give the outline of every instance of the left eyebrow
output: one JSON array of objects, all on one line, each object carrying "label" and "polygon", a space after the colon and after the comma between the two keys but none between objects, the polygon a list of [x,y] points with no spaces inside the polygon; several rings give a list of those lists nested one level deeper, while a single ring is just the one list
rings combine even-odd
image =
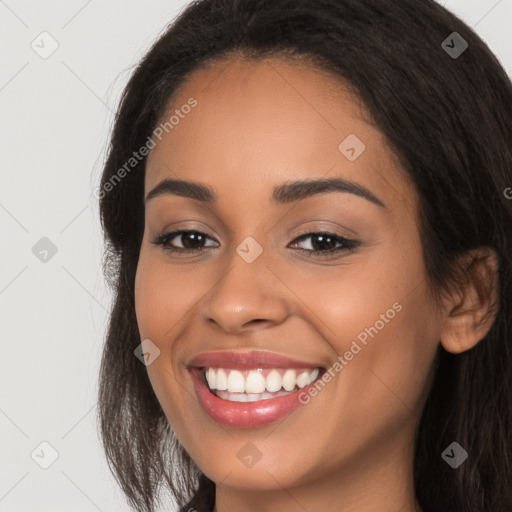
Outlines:
[{"label": "left eyebrow", "polygon": [[[322,193],[337,192],[349,193],[363,198],[383,208],[387,209],[386,205],[370,191],[360,184],[338,177],[333,178],[291,181],[279,185],[274,188],[271,200],[272,204],[285,204],[305,199]],[[215,203],[218,197],[209,185],[202,183],[183,180],[165,179],[149,192],[145,199],[145,203],[158,196],[168,194],[189,198],[208,203]]]},{"label": "left eyebrow", "polygon": [[300,200],[319,194],[333,192],[340,192],[349,193],[363,198],[383,208],[387,209],[386,205],[370,191],[359,183],[353,182],[340,177],[333,178],[295,181],[285,183],[278,186],[274,189],[272,197],[272,202],[278,204],[283,204]]}]

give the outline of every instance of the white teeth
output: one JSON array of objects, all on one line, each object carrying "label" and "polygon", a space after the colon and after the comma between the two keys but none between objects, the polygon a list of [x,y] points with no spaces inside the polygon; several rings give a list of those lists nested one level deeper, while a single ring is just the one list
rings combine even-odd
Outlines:
[{"label": "white teeth", "polygon": [[213,368],[209,368],[206,374],[206,376],[210,389],[216,389],[216,376],[215,372]]},{"label": "white teeth", "polygon": [[247,402],[248,400],[247,395],[243,393],[239,393],[241,394],[236,394],[230,395],[230,401]]},{"label": "white teeth", "polygon": [[299,388],[303,388],[304,387],[310,383],[310,376],[309,372],[301,372],[297,377],[296,381]]},{"label": "white teeth", "polygon": [[217,396],[223,400],[239,402],[251,402],[255,401],[266,400],[290,394],[290,392],[285,391],[281,391],[274,393],[265,392],[257,394],[234,393],[230,393],[227,391],[217,391]]},{"label": "white teeth", "polygon": [[266,388],[268,392],[276,392],[280,390],[282,386],[282,380],[281,376],[277,370],[273,370],[267,375],[266,380]]},{"label": "white teeth", "polygon": [[223,390],[227,390],[228,388],[227,380],[227,376],[224,370],[220,369],[216,371],[214,369],[214,371],[216,375],[215,381],[216,385],[216,388],[210,388],[212,389]]},{"label": "white teeth", "polygon": [[251,372],[248,376],[245,381],[245,392],[247,393],[254,394],[261,393],[265,391],[266,381],[265,377],[258,372]]},{"label": "white teeth", "polygon": [[[210,367],[205,369],[205,375],[208,385],[211,390],[223,391],[230,394],[244,394],[242,401],[251,401],[262,400],[261,396],[266,393],[287,392],[291,392],[304,387],[314,381],[319,376],[319,368],[309,370],[283,369],[276,369],[266,370],[258,369],[241,371],[237,370]],[[237,395],[229,395],[234,397],[233,401],[240,401]],[[269,395],[270,398],[276,395]]]},{"label": "white teeth", "polygon": [[229,375],[227,379],[227,390],[231,393],[236,393],[234,392],[243,393],[245,390],[245,380],[241,372],[236,370],[232,370]]},{"label": "white teeth", "polygon": [[282,379],[283,384],[283,388],[287,391],[292,391],[294,388],[296,384],[296,374],[295,370],[291,369],[290,369],[285,372],[285,373]]}]

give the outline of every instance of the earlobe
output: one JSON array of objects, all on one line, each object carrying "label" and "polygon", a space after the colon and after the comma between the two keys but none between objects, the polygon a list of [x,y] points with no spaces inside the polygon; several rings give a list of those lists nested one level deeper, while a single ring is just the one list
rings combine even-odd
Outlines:
[{"label": "earlobe", "polygon": [[446,312],[447,316],[441,334],[440,341],[445,350],[452,353],[461,353],[471,349],[487,335],[495,320],[499,305],[499,281],[498,277],[499,265],[498,257],[495,251],[489,247],[481,247],[471,250],[463,256],[464,263],[462,269],[463,284],[453,291],[450,298],[446,303]]}]

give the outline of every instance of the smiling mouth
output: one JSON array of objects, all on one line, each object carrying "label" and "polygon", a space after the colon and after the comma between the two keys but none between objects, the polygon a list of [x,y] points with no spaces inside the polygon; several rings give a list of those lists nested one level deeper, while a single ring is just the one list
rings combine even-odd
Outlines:
[{"label": "smiling mouth", "polygon": [[255,402],[292,394],[298,391],[321,377],[326,370],[322,367],[312,368],[270,368],[236,369],[209,367],[200,368],[203,382],[212,394],[223,400],[234,402]]}]

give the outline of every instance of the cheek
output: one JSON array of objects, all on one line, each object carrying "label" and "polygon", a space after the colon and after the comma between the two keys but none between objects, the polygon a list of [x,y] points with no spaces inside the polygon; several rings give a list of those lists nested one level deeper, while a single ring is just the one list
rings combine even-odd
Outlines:
[{"label": "cheek", "polygon": [[158,340],[172,340],[172,329],[178,325],[180,321],[184,319],[197,300],[197,288],[194,284],[194,272],[189,272],[185,268],[168,265],[156,258],[150,258],[146,251],[142,249],[138,264],[135,282],[135,305],[137,320],[141,337]]},{"label": "cheek", "polygon": [[143,246],[139,260],[135,280],[135,309],[141,340],[148,339],[158,347],[160,355],[146,368],[151,385],[170,423],[185,434],[187,430],[183,422],[185,406],[184,399],[187,395],[182,392],[182,370],[179,365],[179,359],[180,343],[175,338],[182,328],[182,323],[188,319],[187,313],[192,313],[193,305],[197,300],[192,291],[198,288],[189,283],[194,274],[183,269],[169,266],[162,259],[153,257]]},{"label": "cheek", "polygon": [[385,439],[393,436],[419,417],[428,386],[428,376],[437,346],[438,334],[435,318],[429,305],[426,283],[423,277],[421,261],[394,259],[390,256],[386,262],[374,262],[362,272],[360,268],[352,271],[348,266],[329,277],[324,276],[308,280],[305,301],[315,313],[303,311],[342,360],[330,367],[334,376],[315,400],[330,412],[323,417],[325,432],[324,444],[342,457],[370,443],[376,451]]},{"label": "cheek", "polygon": [[389,257],[370,258],[351,261],[350,265],[337,267],[327,273],[317,271],[315,276],[298,276],[293,289],[300,289],[302,279],[302,289],[306,291],[302,295],[304,302],[309,305],[316,315],[315,325],[323,327],[322,331],[339,353],[349,349],[350,340],[358,338],[364,343],[365,337],[369,338],[368,329],[376,326],[380,334],[390,330],[390,326],[395,323],[395,317],[404,316],[401,309],[415,296],[411,292],[412,288],[417,285],[417,277],[421,270],[406,262],[398,260],[389,253]]},{"label": "cheek", "polygon": [[335,372],[339,376],[338,399],[345,403],[353,401],[353,393],[356,389],[360,407],[364,409],[365,403],[375,411],[391,406],[395,411],[406,403],[412,408],[420,405],[429,372],[439,341],[439,327],[429,295],[423,261],[419,252],[412,249],[401,253],[392,249],[381,252],[378,260],[369,260],[345,269],[338,270],[330,276],[308,282],[307,302],[314,309],[316,325],[336,353],[343,358],[342,369]]}]

